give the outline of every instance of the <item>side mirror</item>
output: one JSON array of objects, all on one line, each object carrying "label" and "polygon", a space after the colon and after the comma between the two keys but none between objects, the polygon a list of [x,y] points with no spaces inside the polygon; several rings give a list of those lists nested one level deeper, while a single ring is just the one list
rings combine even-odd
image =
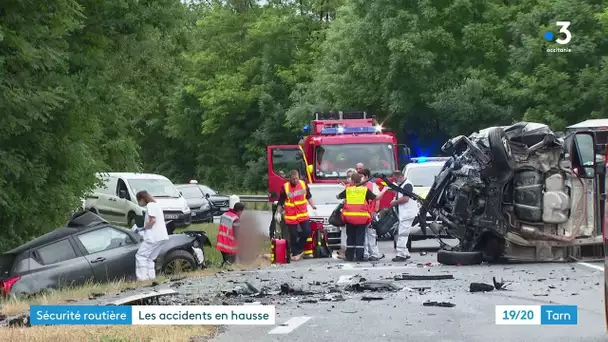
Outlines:
[{"label": "side mirror", "polygon": [[595,141],[593,133],[589,132],[577,132],[574,136],[571,142],[572,143],[571,150],[576,155],[577,159],[572,161],[573,165],[579,170],[578,175],[582,178],[594,178],[595,176],[596,159],[595,150]]},{"label": "side mirror", "polygon": [[210,198],[210,194],[208,193],[206,193],[205,196],[205,198],[208,198],[206,199]]},{"label": "side mirror", "polygon": [[120,190],[119,193],[119,198],[124,199],[128,198],[127,197],[127,192],[124,190]]},{"label": "side mirror", "polygon": [[296,154],[296,160],[301,160],[303,159],[303,155],[301,151],[298,151]]}]

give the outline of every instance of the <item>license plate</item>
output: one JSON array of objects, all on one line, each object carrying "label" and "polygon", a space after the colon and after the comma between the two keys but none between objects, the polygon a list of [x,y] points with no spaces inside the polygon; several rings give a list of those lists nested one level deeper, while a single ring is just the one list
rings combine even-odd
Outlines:
[{"label": "license plate", "polygon": [[225,207],[220,208],[221,211],[228,211],[229,208]]},{"label": "license plate", "polygon": [[200,248],[194,247],[192,247],[193,250],[195,254],[199,264],[202,264],[204,261],[204,256],[203,252]]},{"label": "license plate", "polygon": [[165,215],[165,219],[178,219],[179,217],[179,215]]}]

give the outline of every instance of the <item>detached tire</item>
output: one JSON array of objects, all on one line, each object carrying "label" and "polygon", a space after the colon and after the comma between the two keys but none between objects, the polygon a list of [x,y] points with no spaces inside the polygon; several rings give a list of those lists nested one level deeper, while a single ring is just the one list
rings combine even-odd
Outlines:
[{"label": "detached tire", "polygon": [[492,156],[493,156],[493,168],[499,172],[503,172],[512,170],[515,166],[515,162],[513,158],[510,146],[506,134],[502,128],[493,128],[488,134],[488,139]]},{"label": "detached tire", "polygon": [[439,250],[437,254],[437,261],[442,264],[447,265],[480,265],[483,261],[483,252],[459,252],[455,251]]},{"label": "detached tire", "polygon": [[193,271],[193,270],[197,269],[197,264],[195,259],[193,255],[188,252],[184,250],[174,250],[168,254],[163,262],[162,268],[162,272],[168,275],[172,274],[176,274]]}]

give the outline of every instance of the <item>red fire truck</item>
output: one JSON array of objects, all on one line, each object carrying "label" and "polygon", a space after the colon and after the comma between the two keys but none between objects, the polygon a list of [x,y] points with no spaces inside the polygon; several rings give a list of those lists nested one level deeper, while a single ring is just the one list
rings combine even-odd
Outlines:
[{"label": "red fire truck", "polygon": [[[397,141],[395,135],[391,132],[386,131],[374,116],[370,116],[365,112],[319,112],[314,114],[312,122],[303,129],[309,134],[303,137],[298,145],[276,145],[267,147],[268,173],[268,185],[269,201],[273,202],[277,200],[281,187],[287,180],[289,171],[293,169],[299,170],[302,178],[309,183],[340,183],[345,181],[348,169],[355,168],[357,163],[362,163],[374,174],[389,174],[398,167]],[[409,154],[409,150],[404,148],[405,152]]]}]

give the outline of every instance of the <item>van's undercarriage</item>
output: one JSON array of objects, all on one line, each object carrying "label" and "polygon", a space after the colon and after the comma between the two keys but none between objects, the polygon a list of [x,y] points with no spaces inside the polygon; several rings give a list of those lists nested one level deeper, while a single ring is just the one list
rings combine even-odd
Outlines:
[{"label": "van's undercarriage", "polygon": [[[594,178],[584,173],[594,169],[585,158],[589,157],[582,140],[573,143],[572,137],[560,138],[544,124],[522,122],[509,127],[492,127],[467,136],[459,136],[449,140],[443,147],[443,151],[451,156],[424,200],[419,217],[426,217],[427,212],[437,218],[436,222],[422,222],[435,234],[448,235],[458,238],[460,244],[452,248],[443,246],[455,253],[483,253],[485,259],[498,260],[504,259],[524,261],[561,261],[573,258],[594,257],[603,257],[603,242],[600,229],[596,229],[595,211]],[[593,158],[593,138],[590,138],[591,158]]]}]

